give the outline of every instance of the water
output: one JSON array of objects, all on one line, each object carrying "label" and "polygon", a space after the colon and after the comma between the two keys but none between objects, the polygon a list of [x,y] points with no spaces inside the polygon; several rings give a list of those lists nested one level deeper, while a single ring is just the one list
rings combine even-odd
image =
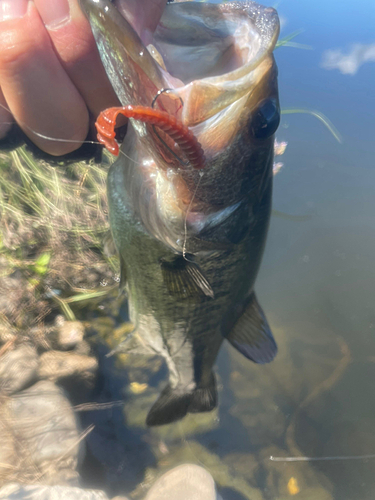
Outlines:
[{"label": "water", "polygon": [[[305,30],[295,41],[312,46],[313,51],[281,48],[276,51],[282,108],[299,107],[323,111],[338,128],[343,138],[343,144],[336,142],[320,123],[307,115],[284,115],[277,137],[290,143],[284,157],[285,168],[275,179],[274,208],[290,214],[309,215],[310,219],[299,222],[273,218],[262,268],[257,284],[258,295],[274,326],[283,330],[279,340],[281,355],[268,369],[275,376],[288,370],[282,360],[283,350],[290,359],[289,376],[298,381],[292,391],[287,379],[280,379],[263,392],[262,397],[272,399],[278,406],[270,423],[271,429],[277,421],[278,413],[290,408],[286,417],[293,440],[290,456],[297,454],[310,457],[358,456],[375,454],[375,401],[371,382],[375,375],[374,300],[375,292],[375,273],[374,269],[375,233],[373,184],[375,180],[373,165],[374,151],[374,127],[372,117],[375,110],[372,88],[375,77],[375,41],[373,33],[375,18],[375,5],[368,0],[354,4],[347,2],[284,2],[279,4],[279,13],[286,21],[282,34],[301,28]],[[374,498],[375,459],[342,460],[309,462],[309,467],[320,474],[321,485],[327,477],[334,499]],[[327,50],[337,49],[347,55],[354,44],[367,45],[368,62],[341,61],[341,70],[321,67]],[[294,463],[292,474],[303,474],[304,463]]]},{"label": "water", "polygon": [[[279,68],[280,99],[283,109],[300,108],[322,111],[340,131],[342,143],[338,142],[318,120],[306,114],[284,115],[276,137],[289,143],[282,160],[286,165],[275,179],[274,208],[286,214],[305,217],[273,217],[263,263],[256,287],[260,301],[267,314],[279,345],[279,353],[272,365],[255,366],[224,343],[217,362],[220,404],[218,412],[208,416],[191,415],[179,423],[159,429],[145,430],[142,423],[151,402],[134,395],[125,412],[130,429],[122,432],[120,440],[135,459],[132,470],[136,477],[143,477],[145,466],[164,471],[181,460],[206,466],[222,489],[225,499],[285,499],[336,500],[373,499],[375,490],[375,402],[373,387],[375,376],[375,272],[374,257],[375,253],[374,140],[374,112],[373,83],[375,79],[375,5],[370,0],[357,3],[297,2],[285,1],[277,6],[283,22],[281,37],[300,28],[304,30],[294,41],[311,46],[311,50],[282,47],[275,54]],[[333,50],[352,55],[349,59],[327,52]],[[328,70],[326,60],[333,60],[338,68]]]},{"label": "water", "polygon": [[[145,416],[168,375],[154,359],[155,372],[143,374],[144,360],[122,359],[128,371],[117,365],[117,379],[101,383],[112,399],[125,399],[125,428],[121,406],[108,412],[85,413],[84,424],[89,425],[95,418],[96,430],[88,437],[90,462],[85,472],[88,486],[104,487],[108,477],[116,492],[126,494],[137,488],[135,498],[140,498],[159,473],[181,462],[198,463],[209,470],[220,487],[224,500],[373,500],[375,491],[375,401],[373,385],[375,378],[375,218],[374,124],[375,104],[372,85],[375,80],[375,3],[371,0],[332,2],[296,2],[286,0],[277,6],[283,22],[281,37],[299,29],[305,30],[293,41],[310,46],[312,50],[282,47],[275,52],[279,70],[280,99],[283,109],[302,108],[324,112],[339,130],[343,140],[340,144],[321,123],[310,115],[283,115],[277,138],[289,142],[282,159],[285,165],[275,179],[274,208],[285,215],[272,217],[267,246],[256,288],[259,299],[267,315],[279,346],[279,355],[270,365],[257,367],[224,342],[216,364],[219,391],[219,408],[210,415],[190,415],[180,422],[160,428],[145,429]],[[102,354],[103,369],[113,372],[116,361]],[[327,69],[322,62],[336,60],[337,69]],[[333,50],[352,55],[339,61]],[[100,460],[106,461],[107,479]],[[146,387],[155,387],[151,396]]]}]

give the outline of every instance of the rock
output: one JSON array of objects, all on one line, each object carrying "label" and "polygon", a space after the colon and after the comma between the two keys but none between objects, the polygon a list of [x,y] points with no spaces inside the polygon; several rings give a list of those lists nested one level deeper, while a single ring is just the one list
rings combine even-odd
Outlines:
[{"label": "rock", "polygon": [[83,325],[80,321],[65,321],[59,326],[58,333],[58,343],[61,348],[67,350],[74,348],[78,344],[82,341],[85,333],[85,329]]},{"label": "rock", "polygon": [[7,394],[9,395],[21,390],[31,383],[36,379],[39,365],[39,361],[36,349],[29,345],[20,345],[16,350],[5,352],[0,358],[0,393]]},{"label": "rock", "polygon": [[[264,500],[265,497],[260,489],[252,486],[242,475],[232,470],[236,467],[228,467],[219,456],[209,451],[201,444],[192,440],[188,440],[185,445],[177,445],[174,447],[170,447],[169,453],[158,460],[157,469],[148,468],[143,483],[148,481],[146,476],[152,476],[153,470],[158,475],[173,467],[176,463],[191,464],[196,461],[199,456],[199,462],[205,469],[209,470],[216,484],[221,488],[234,490],[239,497],[254,500]],[[137,488],[131,495],[135,497],[141,493],[141,489]],[[151,500],[146,496],[146,500]],[[201,499],[198,495],[197,499]]]},{"label": "rock", "polygon": [[8,342],[9,341],[14,341],[16,338],[16,336],[7,325],[3,324],[0,324],[0,344],[4,344]]},{"label": "rock", "polygon": [[237,452],[233,452],[228,454],[223,457],[223,463],[227,465],[232,474],[236,473],[242,476],[253,485],[257,485],[257,479],[259,476],[259,461],[256,456],[249,453]]},{"label": "rock", "polygon": [[43,353],[40,358],[39,378],[44,379],[48,379],[54,382],[57,382],[66,389],[73,404],[81,404],[90,400],[92,392],[95,386],[96,379],[98,368],[98,361],[94,356],[90,356],[78,354],[74,351],[61,352],[53,350]]},{"label": "rock", "polygon": [[[78,479],[74,473],[83,453],[83,443],[80,438],[77,419],[69,402],[62,390],[49,381],[41,381],[36,384],[12,397],[5,398],[0,408],[0,439],[3,454],[6,447],[6,457],[2,456],[2,463],[5,472],[9,471],[6,480],[29,482],[36,481],[51,484],[60,483],[64,480],[71,484]],[[2,443],[8,443],[5,448]]]},{"label": "rock", "polygon": [[83,340],[77,344],[74,349],[74,352],[77,354],[83,355],[87,355],[87,356],[91,354],[92,350],[90,345],[87,341]]},{"label": "rock", "polygon": [[189,464],[183,464],[169,471],[157,480],[146,496],[145,500],[199,500],[217,500],[217,496],[214,481],[211,475],[203,468],[197,465]]},{"label": "rock", "polygon": [[108,500],[107,496],[103,491],[97,490],[88,490],[74,487],[58,486],[28,485],[23,485],[15,483],[7,485],[0,489],[0,499],[5,500],[85,500]]},{"label": "rock", "polygon": [[98,367],[98,363],[96,357],[78,354],[71,352],[62,352],[53,350],[48,352],[43,353],[40,358],[39,377],[42,379],[47,379],[55,381],[64,378],[75,376],[81,374],[85,374],[89,377],[96,374]]},{"label": "rock", "polygon": [[2,479],[7,477],[16,465],[17,458],[16,451],[16,444],[13,436],[9,430],[7,426],[7,421],[9,421],[9,409],[6,403],[9,398],[3,397],[0,400],[0,447],[0,484],[2,483]]}]

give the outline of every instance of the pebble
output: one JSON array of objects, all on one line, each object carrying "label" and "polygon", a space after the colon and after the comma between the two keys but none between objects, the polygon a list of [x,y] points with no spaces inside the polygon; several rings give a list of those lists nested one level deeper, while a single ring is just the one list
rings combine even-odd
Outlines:
[{"label": "pebble", "polygon": [[83,325],[80,321],[65,321],[59,326],[58,333],[58,343],[61,348],[67,350],[72,349],[78,344],[82,341],[85,333],[85,329]]},{"label": "pebble", "polygon": [[0,357],[0,394],[10,395],[23,389],[34,381],[37,377],[39,365],[39,361],[36,349],[30,345],[20,345],[17,349],[5,352]]},{"label": "pebble", "polygon": [[[7,443],[6,447],[2,446],[2,463],[4,471],[9,470],[7,480],[16,481],[22,478],[23,482],[28,479],[50,484],[56,481],[60,484],[64,477],[69,479],[69,483],[76,481],[77,477],[75,471],[84,453],[83,443],[80,439],[80,434],[77,420],[69,401],[64,392],[50,381],[41,381],[12,397],[4,398],[0,411],[0,443]],[[3,457],[5,448],[7,455]]]},{"label": "pebble", "polygon": [[145,500],[217,500],[220,498],[217,495],[213,478],[204,468],[193,464],[183,464],[172,469],[159,478],[151,488],[146,496]]}]

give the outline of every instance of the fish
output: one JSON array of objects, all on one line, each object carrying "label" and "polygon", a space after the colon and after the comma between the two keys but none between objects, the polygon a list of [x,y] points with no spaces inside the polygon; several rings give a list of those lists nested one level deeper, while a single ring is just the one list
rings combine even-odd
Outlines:
[{"label": "fish", "polygon": [[[119,254],[121,273],[120,285],[126,290],[130,320],[134,325],[134,332],[117,348],[126,352],[136,335],[148,350],[163,357],[169,372],[168,382],[149,411],[146,420],[148,426],[164,425],[179,420],[189,413],[212,411],[219,403],[213,367],[222,343],[226,340],[249,360],[261,364],[271,362],[277,353],[277,346],[266,317],[253,290],[265,246],[271,212],[274,138],[280,119],[276,64],[272,53],[279,34],[279,20],[276,10],[250,1],[215,4],[195,2],[168,3],[150,44],[146,46],[131,25],[109,0],[79,0],[88,19],[105,69],[122,107],[103,114],[97,121],[102,140],[120,155],[109,169],[107,185],[111,231]],[[119,151],[114,138],[117,115],[122,113],[129,118],[126,135]]]}]

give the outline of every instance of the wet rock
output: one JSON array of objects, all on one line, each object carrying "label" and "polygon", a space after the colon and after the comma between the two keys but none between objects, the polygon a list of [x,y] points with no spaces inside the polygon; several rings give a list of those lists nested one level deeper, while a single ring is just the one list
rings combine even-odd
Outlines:
[{"label": "wet rock", "polygon": [[[159,459],[158,464],[158,470],[155,471],[157,475],[167,471],[177,463],[191,464],[197,461],[198,456],[200,464],[210,471],[215,482],[219,488],[226,488],[234,490],[241,497],[253,500],[264,500],[264,497],[260,489],[252,486],[249,481],[236,471],[232,471],[233,467],[228,467],[219,456],[207,450],[204,446],[193,440],[189,440],[186,444],[182,446],[170,447],[169,453]],[[151,478],[154,469],[149,468],[147,471]],[[132,492],[133,497],[140,493],[138,489]]]},{"label": "wet rock", "polygon": [[197,465],[189,464],[185,464],[174,468],[160,477],[149,491],[145,500],[199,500],[217,500],[217,496],[214,481],[211,475],[203,468]]},{"label": "wet rock", "polygon": [[234,452],[229,454],[225,455],[223,462],[227,465],[229,469],[233,474],[236,473],[242,475],[246,479],[252,484],[255,485],[258,483],[256,478],[259,471],[259,462],[256,456],[249,453]]},{"label": "wet rock", "polygon": [[43,379],[47,379],[55,381],[64,378],[75,376],[81,374],[85,374],[89,378],[96,374],[98,367],[98,363],[96,357],[83,355],[72,352],[62,352],[53,350],[42,354],[40,358],[39,377]]},{"label": "wet rock", "polygon": [[21,390],[31,383],[36,379],[39,366],[39,359],[35,348],[29,345],[20,345],[17,349],[6,352],[0,357],[0,393],[9,395]]},{"label": "wet rock", "polygon": [[92,350],[90,345],[87,341],[83,340],[82,341],[78,343],[75,347],[74,351],[76,354],[85,355],[87,356],[91,354]]},{"label": "wet rock", "polygon": [[9,409],[6,405],[6,401],[10,398],[1,397],[0,400],[0,469],[0,486],[2,482],[2,479],[7,477],[12,469],[16,466],[17,457],[16,452],[16,444],[12,434],[8,431],[6,423],[9,418]]},{"label": "wet rock", "polygon": [[13,500],[93,500],[108,500],[107,496],[103,491],[97,490],[89,490],[72,487],[60,486],[27,485],[23,485],[14,483],[5,486],[0,489],[0,499]]},{"label": "wet rock", "polygon": [[[70,483],[78,481],[75,471],[83,452],[83,444],[79,434],[78,422],[70,404],[63,391],[50,381],[41,381],[31,387],[11,397],[4,398],[0,407],[0,440],[3,455],[6,448],[6,457],[2,456],[2,464],[4,468],[3,481],[40,482],[50,484],[66,482]],[[2,443],[8,443],[5,448]]]},{"label": "wet rock", "polygon": [[81,404],[90,400],[93,388],[94,390],[98,369],[98,362],[96,358],[92,356],[82,355],[72,351],[63,352],[59,351],[50,351],[42,354],[40,360],[39,377],[42,379],[48,379],[54,382],[58,382],[58,384],[66,389],[73,404]]},{"label": "wet rock", "polygon": [[60,348],[67,350],[72,349],[78,344],[82,341],[85,333],[85,329],[83,325],[80,321],[65,321],[59,326],[58,333],[58,343]]}]

